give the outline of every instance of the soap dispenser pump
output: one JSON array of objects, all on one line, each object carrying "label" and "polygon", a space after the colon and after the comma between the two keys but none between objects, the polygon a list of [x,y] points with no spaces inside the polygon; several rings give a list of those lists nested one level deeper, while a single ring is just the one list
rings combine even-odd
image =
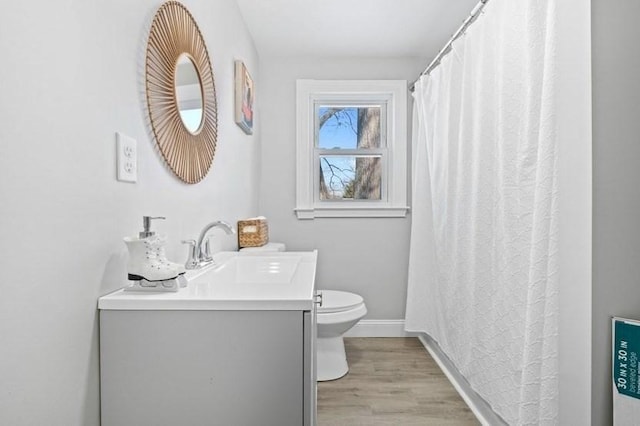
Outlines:
[{"label": "soap dispenser pump", "polygon": [[139,232],[139,238],[142,239],[155,235],[155,232],[154,232],[150,230],[151,226],[151,221],[157,219],[164,220],[167,218],[165,217],[157,217],[143,216],[143,231]]}]

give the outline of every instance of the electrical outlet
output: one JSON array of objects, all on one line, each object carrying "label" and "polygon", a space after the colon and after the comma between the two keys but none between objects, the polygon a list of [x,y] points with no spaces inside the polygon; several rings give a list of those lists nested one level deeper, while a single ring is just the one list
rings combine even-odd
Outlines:
[{"label": "electrical outlet", "polygon": [[116,132],[117,162],[117,180],[127,182],[137,182],[137,143],[135,139],[118,132]]}]

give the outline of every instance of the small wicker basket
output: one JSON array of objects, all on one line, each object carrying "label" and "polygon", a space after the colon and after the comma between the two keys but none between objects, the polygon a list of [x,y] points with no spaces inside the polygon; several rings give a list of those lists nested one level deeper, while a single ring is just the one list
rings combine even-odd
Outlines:
[{"label": "small wicker basket", "polygon": [[268,226],[266,218],[258,217],[260,218],[254,218],[237,221],[238,239],[238,244],[240,248],[247,247],[259,247],[268,243]]}]

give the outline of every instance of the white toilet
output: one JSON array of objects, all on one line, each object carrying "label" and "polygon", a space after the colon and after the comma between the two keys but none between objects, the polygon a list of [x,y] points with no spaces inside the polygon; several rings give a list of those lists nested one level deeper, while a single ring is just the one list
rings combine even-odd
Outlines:
[{"label": "white toilet", "polygon": [[[317,307],[317,381],[324,381],[333,380],[343,377],[349,371],[343,339],[343,335],[355,325],[367,312],[366,306],[362,297],[356,294],[342,291],[330,290],[320,290],[322,303]],[[286,250],[285,244],[270,242],[263,246],[242,248],[241,251],[262,251],[281,252]]]},{"label": "white toilet", "polygon": [[344,346],[343,335],[357,323],[360,319],[366,315],[367,311],[363,298],[359,295],[343,291],[329,290],[320,290],[322,297],[322,303],[317,310],[317,381],[324,381],[333,380],[343,377],[349,370]]}]

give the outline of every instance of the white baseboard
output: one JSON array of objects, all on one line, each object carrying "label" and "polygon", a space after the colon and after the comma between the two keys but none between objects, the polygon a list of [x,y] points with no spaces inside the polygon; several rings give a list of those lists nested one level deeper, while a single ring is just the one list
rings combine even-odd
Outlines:
[{"label": "white baseboard", "polygon": [[360,320],[354,327],[345,334],[345,337],[416,337],[418,333],[412,333],[404,331],[404,320]]}]

